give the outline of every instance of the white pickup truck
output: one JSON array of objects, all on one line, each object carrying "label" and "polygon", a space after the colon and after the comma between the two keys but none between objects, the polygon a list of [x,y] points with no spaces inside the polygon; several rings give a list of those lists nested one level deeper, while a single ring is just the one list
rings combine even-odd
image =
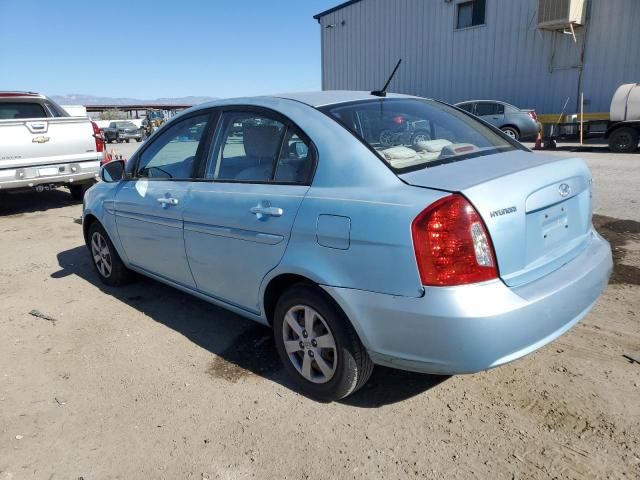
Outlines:
[{"label": "white pickup truck", "polygon": [[104,142],[98,126],[87,117],[72,117],[57,104],[44,96],[29,92],[0,92],[0,192],[33,189],[37,191],[47,190],[61,186],[66,186],[74,199],[82,200],[85,190],[97,180],[101,163],[104,158]]}]

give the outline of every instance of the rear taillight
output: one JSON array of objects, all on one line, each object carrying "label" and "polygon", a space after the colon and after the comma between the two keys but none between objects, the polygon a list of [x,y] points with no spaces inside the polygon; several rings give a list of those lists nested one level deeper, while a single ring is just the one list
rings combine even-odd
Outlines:
[{"label": "rear taillight", "polygon": [[422,284],[430,286],[449,286],[467,284],[490,280],[498,277],[495,256],[489,235],[481,218],[475,209],[462,195],[454,194],[436,201],[417,216],[412,224],[412,235],[417,262]]},{"label": "rear taillight", "polygon": [[96,151],[100,153],[104,151],[104,137],[100,129],[96,123],[92,121],[91,123],[93,128],[93,135],[95,139],[95,143]]},{"label": "rear taillight", "polygon": [[528,114],[531,118],[533,121],[537,122],[538,120],[538,119],[537,115],[535,111],[529,111]]}]

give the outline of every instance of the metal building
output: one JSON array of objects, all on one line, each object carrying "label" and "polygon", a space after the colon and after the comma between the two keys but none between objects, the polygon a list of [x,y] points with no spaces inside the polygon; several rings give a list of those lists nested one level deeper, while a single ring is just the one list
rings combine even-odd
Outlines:
[{"label": "metal building", "polygon": [[576,113],[579,109],[580,92],[584,92],[584,112],[608,112],[612,96],[620,84],[640,81],[640,0],[351,0],[315,16],[321,27],[323,89],[344,89],[373,90],[381,87],[399,58],[404,60],[389,90],[440,99],[451,103],[471,99],[494,99],[508,102],[522,108],[533,108],[543,114],[560,114],[566,102],[566,113]]}]

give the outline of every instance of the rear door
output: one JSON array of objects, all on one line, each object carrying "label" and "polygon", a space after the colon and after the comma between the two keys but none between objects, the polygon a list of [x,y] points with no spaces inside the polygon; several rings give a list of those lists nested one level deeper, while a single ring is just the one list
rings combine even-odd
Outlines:
[{"label": "rear door", "polygon": [[182,119],[154,138],[138,156],[133,179],[127,180],[117,194],[115,205],[117,230],[122,245],[129,260],[134,266],[185,286],[194,288],[195,284],[186,259],[183,235],[183,210],[199,159],[205,147],[205,134],[209,119],[209,114],[198,113]]},{"label": "rear door", "polygon": [[212,149],[202,174],[203,180],[193,185],[184,212],[184,235],[189,264],[198,289],[207,294],[252,311],[259,311],[258,292],[264,276],[279,263],[285,251],[296,215],[308,188],[315,160],[314,150],[308,138],[288,120],[269,110],[231,109],[222,111]]},{"label": "rear door", "polygon": [[490,102],[478,102],[476,105],[476,116],[480,117],[485,121],[497,127],[501,127],[504,123],[505,113],[504,105],[498,103]]}]

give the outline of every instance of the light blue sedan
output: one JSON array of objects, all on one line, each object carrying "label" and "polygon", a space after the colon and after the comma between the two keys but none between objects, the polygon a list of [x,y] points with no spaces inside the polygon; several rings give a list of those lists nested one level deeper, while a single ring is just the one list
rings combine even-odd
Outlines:
[{"label": "light blue sedan", "polygon": [[[127,162],[113,161],[102,168],[102,181],[86,192],[83,214],[84,236],[100,278],[109,285],[121,285],[136,271],[273,328],[277,348],[286,369],[306,395],[325,400],[341,399],[366,384],[374,365],[438,374],[471,373],[500,366],[534,351],[563,334],[588,313],[607,284],[612,267],[610,247],[592,227],[592,178],[583,160],[552,158],[534,154],[496,129],[457,108],[432,100],[392,94],[382,97],[362,92],[323,92],[215,101],[187,110],[157,131]],[[380,143],[380,132],[397,124],[393,145]]]}]

